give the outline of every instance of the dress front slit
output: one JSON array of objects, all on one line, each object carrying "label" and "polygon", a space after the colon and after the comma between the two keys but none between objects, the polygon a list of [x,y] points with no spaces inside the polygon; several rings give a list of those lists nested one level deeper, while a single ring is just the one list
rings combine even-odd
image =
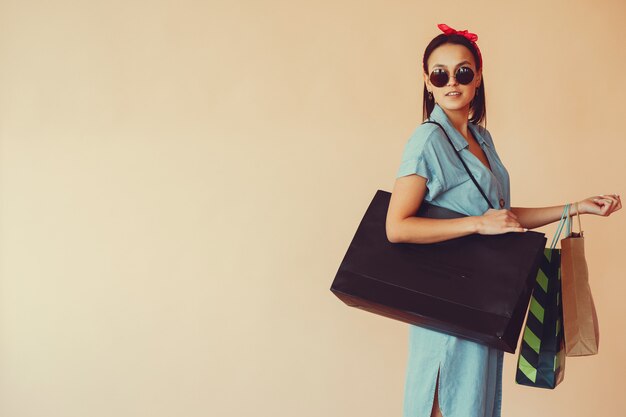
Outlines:
[{"label": "dress front slit", "polygon": [[436,385],[435,383],[434,395],[431,408],[431,415],[432,417],[432,412],[435,408],[435,401],[437,404],[437,406],[441,415],[443,416],[443,412],[441,409],[440,392],[439,388],[440,382],[440,373],[441,365],[440,365],[437,372]]}]

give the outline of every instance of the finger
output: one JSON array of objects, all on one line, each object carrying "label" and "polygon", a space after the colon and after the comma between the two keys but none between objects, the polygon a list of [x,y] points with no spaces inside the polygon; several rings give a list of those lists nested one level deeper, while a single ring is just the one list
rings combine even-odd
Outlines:
[{"label": "finger", "polygon": [[521,223],[515,219],[514,219],[510,217],[506,219],[505,220],[505,225],[508,227],[521,227]]},{"label": "finger", "polygon": [[615,197],[617,200],[616,204],[615,205],[615,210],[618,210],[622,208],[622,200],[618,194],[616,194]]},{"label": "finger", "polygon": [[514,222],[509,222],[507,225],[507,227],[514,229],[524,229],[520,223],[516,221],[512,221]]},{"label": "finger", "polygon": [[606,206],[606,205],[610,204],[611,200],[605,198],[601,198],[599,197],[592,200],[596,203],[602,206]]},{"label": "finger", "polygon": [[613,203],[612,210],[611,208],[610,214],[620,209],[621,209],[621,201],[618,200],[614,205]]},{"label": "finger", "polygon": [[617,197],[613,195],[602,195],[601,197],[608,200],[613,203],[617,202]]}]

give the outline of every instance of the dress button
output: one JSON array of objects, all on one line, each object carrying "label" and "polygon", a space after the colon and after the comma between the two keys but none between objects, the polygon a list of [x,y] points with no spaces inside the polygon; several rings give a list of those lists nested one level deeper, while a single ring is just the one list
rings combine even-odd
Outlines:
[{"label": "dress button", "polygon": [[500,207],[503,208],[505,206],[505,202],[503,198],[502,197],[499,201]]}]

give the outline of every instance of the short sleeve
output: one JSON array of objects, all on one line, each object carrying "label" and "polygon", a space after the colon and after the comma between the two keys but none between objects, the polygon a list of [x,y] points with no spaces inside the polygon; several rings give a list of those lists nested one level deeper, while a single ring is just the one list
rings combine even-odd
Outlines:
[{"label": "short sleeve", "polygon": [[435,167],[439,165],[431,163],[438,160],[431,140],[435,131],[431,126],[420,125],[414,132],[406,143],[402,155],[400,165],[396,174],[396,178],[412,174],[416,174],[427,179],[428,194],[432,199],[441,189],[441,182]]}]

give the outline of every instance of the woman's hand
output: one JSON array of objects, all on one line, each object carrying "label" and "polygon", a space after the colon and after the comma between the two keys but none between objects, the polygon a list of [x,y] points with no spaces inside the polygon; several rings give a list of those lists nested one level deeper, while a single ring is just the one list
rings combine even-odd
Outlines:
[{"label": "woman's hand", "polygon": [[[593,214],[603,216],[608,216],[612,213],[622,208],[621,200],[619,195],[613,194],[611,195],[603,195],[590,197],[578,202],[578,205],[580,214]],[[571,212],[574,216],[576,208],[573,203]]]},{"label": "woman's hand", "polygon": [[501,234],[509,232],[526,232],[528,229],[523,228],[519,222],[516,214],[509,210],[503,209],[496,210],[490,208],[478,218],[477,232],[478,234],[489,235]]}]

